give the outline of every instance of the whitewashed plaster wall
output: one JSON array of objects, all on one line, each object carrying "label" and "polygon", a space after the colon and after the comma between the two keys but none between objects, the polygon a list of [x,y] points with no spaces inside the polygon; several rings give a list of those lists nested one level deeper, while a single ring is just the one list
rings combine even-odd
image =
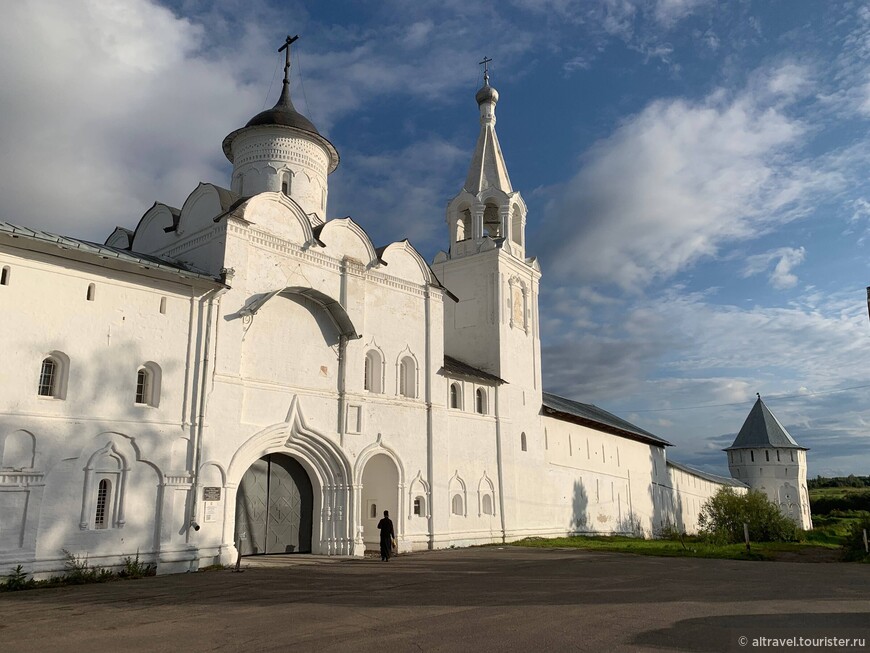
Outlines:
[{"label": "whitewashed plaster wall", "polygon": [[728,452],[729,469],[733,477],[745,483],[751,488],[762,492],[801,528],[807,530],[812,529],[812,524],[807,485],[807,470],[806,451],[792,448],[757,448],[732,450]]},{"label": "whitewashed plaster wall", "polygon": [[[36,453],[31,465],[15,470],[11,464],[0,470],[3,524],[0,528],[0,567],[30,562],[34,571],[62,568],[62,547],[74,553],[87,552],[94,564],[112,565],[138,550],[145,560],[156,560],[159,551],[185,550],[184,538],[157,524],[154,516],[162,509],[164,522],[179,528],[185,518],[171,498],[172,471],[177,471],[179,485],[186,492],[192,402],[193,347],[191,321],[197,319],[204,288],[197,291],[183,283],[100,267],[90,263],[1,247],[0,263],[13,271],[8,285],[0,287],[0,313],[17,317],[0,321],[0,337],[4,343],[4,372],[0,379],[0,449],[7,453],[11,434],[22,429],[31,434]],[[108,446],[125,466],[125,513],[123,526],[98,531],[93,528],[91,510],[96,488],[84,487],[92,455]],[[63,399],[37,395],[42,360],[53,352],[61,352],[69,360]],[[135,405],[137,370],[148,361],[160,367],[160,391],[157,406]],[[19,492],[30,493],[23,516],[11,508],[21,504]]]}]

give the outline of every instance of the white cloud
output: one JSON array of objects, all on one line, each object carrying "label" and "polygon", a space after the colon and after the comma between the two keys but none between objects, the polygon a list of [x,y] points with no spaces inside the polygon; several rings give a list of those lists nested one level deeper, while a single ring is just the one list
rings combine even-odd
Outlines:
[{"label": "white cloud", "polygon": [[754,80],[744,92],[733,95],[719,89],[697,103],[681,99],[657,100],[619,125],[612,135],[596,144],[582,156],[580,169],[567,184],[547,190],[553,195],[545,211],[549,230],[545,248],[552,267],[560,277],[607,281],[628,288],[640,288],[654,280],[672,276],[705,257],[715,256],[723,244],[744,240],[805,214],[814,203],[844,187],[844,171],[850,169],[848,158],[836,153],[826,158],[803,161],[796,155],[804,144],[808,126],[788,113],[781,94],[797,92],[798,70],[790,66],[786,69],[757,74],[755,80],[764,79],[763,91],[753,92],[759,85]]},{"label": "white cloud", "polygon": [[[248,54],[240,48],[232,60],[202,57],[199,53],[205,34],[202,27],[146,0],[89,0],[81,2],[18,3],[7,7],[0,28],[0,46],[9,55],[0,59],[0,103],[4,108],[0,134],[6,154],[0,161],[0,193],[4,220],[101,240],[116,223],[131,227],[155,198],[178,204],[201,179],[222,181],[228,174],[219,145],[222,137],[262,100],[233,77]],[[251,43],[256,47],[256,36],[249,33]]]},{"label": "white cloud", "polygon": [[677,22],[687,17],[701,7],[712,5],[713,0],[658,0],[655,4],[653,12],[657,21],[663,25],[668,27],[672,26]]},{"label": "white cloud", "polygon": [[792,273],[793,268],[802,263],[807,255],[804,247],[797,248],[783,247],[760,254],[747,257],[743,275],[747,277],[768,271],[772,262],[777,261],[770,273],[769,280],[772,286],[777,289],[784,289],[794,287],[799,279]]},{"label": "white cloud", "polygon": [[[864,454],[870,434],[870,414],[866,388],[832,393],[828,391],[870,384],[866,361],[870,360],[866,307],[862,289],[843,294],[809,293],[787,307],[741,307],[713,303],[714,296],[684,292],[678,288],[633,301],[591,304],[569,287],[548,293],[541,313],[552,318],[544,324],[544,386],[549,390],[583,401],[596,403],[677,444],[675,459],[721,467],[725,459],[706,452],[712,440],[722,445],[737,433],[758,391],[803,445],[813,447],[811,466],[815,469],[835,468],[843,450]],[[589,323],[580,337],[570,335],[570,316],[584,315]],[[866,458],[855,458],[850,468],[860,465]],[[778,399],[782,394],[796,399]]]},{"label": "white cloud", "polygon": [[377,246],[407,237],[417,248],[426,251],[431,244],[444,244],[448,241],[444,199],[459,192],[461,170],[469,159],[468,150],[436,137],[428,137],[397,150],[386,150],[376,154],[353,152],[346,164],[336,172],[330,196],[330,215],[349,214],[365,228]]},{"label": "white cloud", "polygon": [[[17,3],[6,8],[0,27],[0,79],[0,104],[3,108],[0,135],[5,155],[0,161],[0,220],[101,241],[117,224],[132,227],[155,199],[179,206],[200,180],[228,185],[230,168],[219,146],[224,136],[277,98],[278,82],[274,82],[268,98],[265,93],[274,69],[280,81],[280,56],[275,51],[276,12],[287,11],[261,2],[215,4],[203,13],[181,18],[153,0],[50,0],[40,3]],[[388,96],[416,96],[431,102],[450,102],[459,96],[454,89],[468,84],[477,70],[481,38],[471,25],[453,17],[449,22],[402,14],[379,29],[313,26],[318,36],[295,50],[293,101],[328,136],[334,124],[368,102]],[[499,50],[489,52],[504,66],[532,45],[532,36],[496,19],[493,24],[501,36]],[[302,7],[293,8],[303,23],[308,20]],[[307,87],[299,86],[301,67]]]}]

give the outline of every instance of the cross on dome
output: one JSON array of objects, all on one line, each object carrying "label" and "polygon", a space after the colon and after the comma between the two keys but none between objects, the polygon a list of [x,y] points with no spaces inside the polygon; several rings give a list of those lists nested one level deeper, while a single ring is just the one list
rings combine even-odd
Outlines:
[{"label": "cross on dome", "polygon": [[278,50],[279,53],[283,51],[285,52],[285,56],[284,75],[283,84],[289,84],[289,73],[291,65],[290,54],[290,47],[295,41],[299,39],[298,35],[291,37],[288,35],[283,45]]}]

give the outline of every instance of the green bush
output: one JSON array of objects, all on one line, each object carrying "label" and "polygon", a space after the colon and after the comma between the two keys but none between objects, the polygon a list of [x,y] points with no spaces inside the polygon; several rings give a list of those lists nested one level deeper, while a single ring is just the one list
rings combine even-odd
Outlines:
[{"label": "green bush", "polygon": [[863,532],[865,529],[870,537],[870,517],[864,517],[862,520],[853,522],[845,543],[846,558],[850,560],[862,560],[870,558],[866,552],[863,539]]},{"label": "green bush", "polygon": [[65,556],[65,571],[64,580],[66,584],[82,584],[98,582],[104,582],[112,579],[113,573],[108,570],[89,566],[87,555],[83,557],[77,556],[68,550],[63,549]]},{"label": "green bush", "polygon": [[838,496],[821,496],[810,499],[812,514],[829,514],[835,511],[852,511],[859,510],[870,511],[870,491],[856,491]]},{"label": "green bush", "polygon": [[0,589],[7,591],[15,591],[28,589],[36,585],[34,579],[28,579],[28,574],[23,571],[23,567],[19,564],[15,569],[6,576],[6,580],[4,584],[0,585]]},{"label": "green bush", "polygon": [[143,578],[143,577],[155,575],[156,571],[155,566],[140,562],[138,549],[135,558],[128,556],[124,558],[124,568],[117,573],[120,578],[133,579]]},{"label": "green bush", "polygon": [[744,541],[744,523],[748,523],[750,542],[795,541],[797,532],[796,525],[789,517],[783,514],[775,504],[771,503],[765,495],[759,491],[751,490],[745,494],[738,494],[731,488],[726,487],[721,489],[703,505],[699,517],[699,523],[702,533],[713,542],[722,543],[740,543]]}]

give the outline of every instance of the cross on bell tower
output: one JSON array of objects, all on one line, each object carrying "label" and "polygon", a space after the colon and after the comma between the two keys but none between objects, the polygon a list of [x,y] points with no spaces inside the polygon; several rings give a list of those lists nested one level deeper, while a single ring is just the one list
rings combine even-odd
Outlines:
[{"label": "cross on bell tower", "polygon": [[492,58],[487,57],[485,56],[483,60],[478,65],[484,65],[484,85],[489,85],[488,63],[492,62]]}]

